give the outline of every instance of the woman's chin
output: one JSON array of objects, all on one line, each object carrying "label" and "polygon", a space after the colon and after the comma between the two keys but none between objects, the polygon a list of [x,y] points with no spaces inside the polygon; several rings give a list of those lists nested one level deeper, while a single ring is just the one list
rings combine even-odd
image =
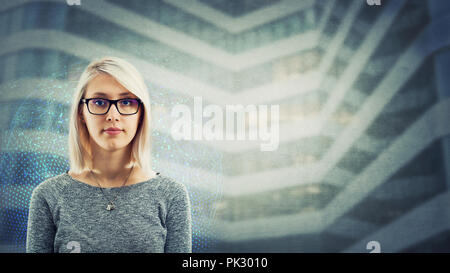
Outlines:
[{"label": "woman's chin", "polygon": [[126,147],[127,146],[121,143],[120,144],[118,143],[113,143],[112,141],[108,143],[105,143],[105,145],[103,145],[103,149],[107,150],[108,151],[114,151],[122,149]]}]

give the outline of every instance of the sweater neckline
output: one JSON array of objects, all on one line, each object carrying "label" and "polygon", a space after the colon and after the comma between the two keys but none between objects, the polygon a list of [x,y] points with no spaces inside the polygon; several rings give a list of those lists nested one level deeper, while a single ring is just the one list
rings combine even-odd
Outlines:
[{"label": "sweater neckline", "polygon": [[[135,187],[141,184],[146,184],[160,177],[160,173],[158,172],[157,172],[155,177],[151,178],[151,179],[135,183],[134,184],[117,187],[102,187],[102,189],[107,190],[114,190],[122,188],[130,188]],[[67,177],[72,181],[76,182],[76,183],[84,185],[90,188],[93,188],[100,189],[100,187],[91,185],[79,180],[74,178],[70,175],[69,176],[68,171],[67,171],[63,174]]]}]

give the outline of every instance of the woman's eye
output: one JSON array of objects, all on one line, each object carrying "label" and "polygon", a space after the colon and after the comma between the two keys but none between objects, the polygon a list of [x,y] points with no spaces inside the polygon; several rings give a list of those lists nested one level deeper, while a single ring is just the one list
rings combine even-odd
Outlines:
[{"label": "woman's eye", "polygon": [[101,100],[94,100],[94,104],[98,105],[99,106],[103,106],[104,104],[105,103]]},{"label": "woman's eye", "polygon": [[124,106],[129,106],[132,102],[129,100],[125,100],[121,102]]}]

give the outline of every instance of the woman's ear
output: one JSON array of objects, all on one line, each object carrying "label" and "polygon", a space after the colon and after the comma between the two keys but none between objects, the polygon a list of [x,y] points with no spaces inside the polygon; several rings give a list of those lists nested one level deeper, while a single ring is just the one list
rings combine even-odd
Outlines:
[{"label": "woman's ear", "polygon": [[82,123],[86,123],[85,122],[83,115],[81,111],[78,112],[79,116],[79,117]]}]

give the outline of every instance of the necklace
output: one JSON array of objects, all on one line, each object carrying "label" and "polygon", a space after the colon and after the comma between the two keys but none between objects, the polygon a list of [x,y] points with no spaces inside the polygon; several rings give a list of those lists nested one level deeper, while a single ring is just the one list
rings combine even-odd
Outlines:
[{"label": "necklace", "polygon": [[106,210],[110,211],[115,209],[116,208],[114,203],[123,187],[126,183],[134,167],[135,166],[133,166],[127,178],[123,184],[120,188],[119,192],[118,192],[113,200],[110,200],[108,199],[103,191],[103,189],[99,183],[97,179],[91,169],[90,171],[91,173],[94,177],[96,182],[99,186],[101,190],[104,197],[108,200],[108,204],[107,205]]}]

